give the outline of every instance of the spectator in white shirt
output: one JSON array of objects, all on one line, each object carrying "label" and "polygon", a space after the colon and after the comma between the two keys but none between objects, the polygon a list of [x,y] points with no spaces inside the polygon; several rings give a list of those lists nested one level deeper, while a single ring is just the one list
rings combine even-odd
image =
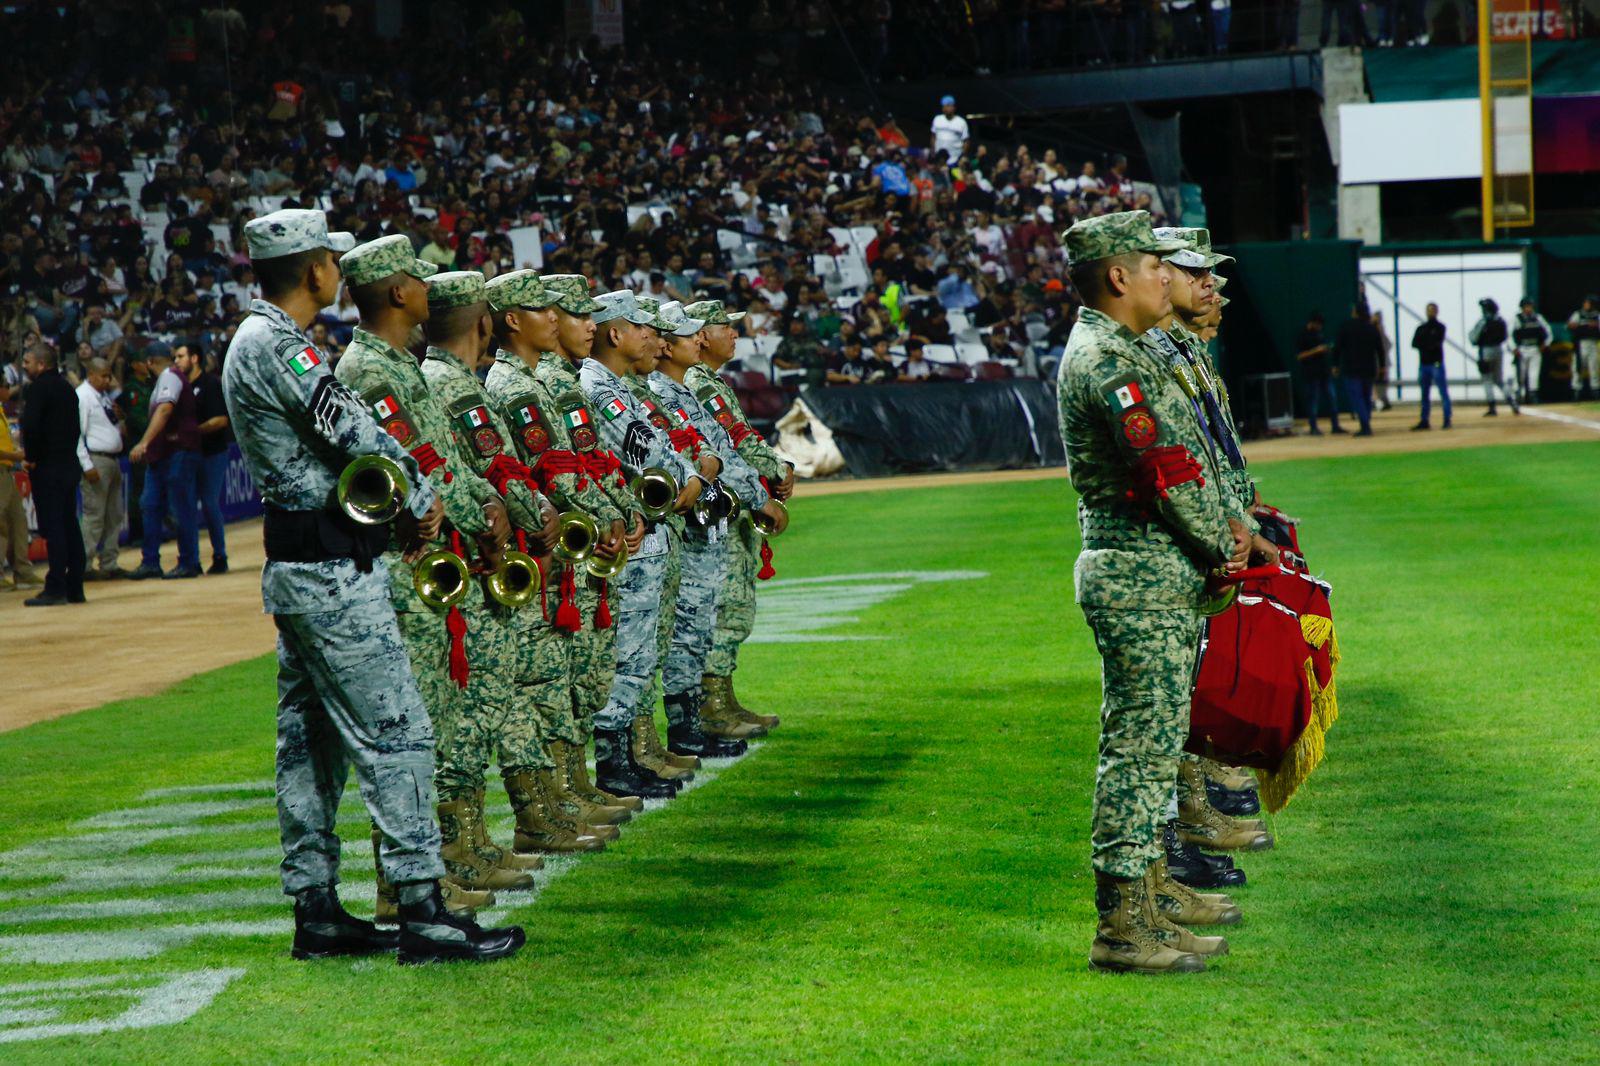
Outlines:
[{"label": "spectator in white shirt", "polygon": [[935,116],[931,124],[932,147],[935,152],[943,151],[948,161],[953,163],[960,158],[970,137],[968,123],[964,117],[956,113],[956,102],[954,96],[946,95],[941,100],[941,113]]},{"label": "spectator in white shirt", "polygon": [[[118,540],[125,517],[121,468],[117,457],[124,448],[123,433],[116,421],[110,364],[104,358],[93,358],[86,365],[85,379],[77,388],[80,428],[79,460],[84,472],[82,487],[83,508],[81,527],[86,557],[85,580],[106,580],[126,576],[118,564]],[[99,562],[98,570],[93,569],[96,558]]]}]

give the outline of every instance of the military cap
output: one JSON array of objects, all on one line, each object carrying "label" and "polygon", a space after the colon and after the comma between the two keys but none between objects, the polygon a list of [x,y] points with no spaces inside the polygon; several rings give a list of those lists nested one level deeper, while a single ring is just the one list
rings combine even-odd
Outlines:
[{"label": "military cap", "polygon": [[[707,324],[706,320],[700,316],[691,317],[684,306],[678,300],[662,304],[656,316],[657,328],[674,336],[691,337]],[[704,301],[691,306],[699,307],[711,301]]]},{"label": "military cap", "polygon": [[1168,253],[1183,250],[1186,246],[1183,241],[1158,238],[1153,231],[1149,213],[1141,210],[1110,213],[1081,220],[1065,231],[1062,236],[1070,266],[1134,252],[1146,252],[1163,256]]},{"label": "military cap", "polygon": [[1226,307],[1231,302],[1230,298],[1224,297],[1219,297],[1218,300],[1219,304],[1219,308]]},{"label": "military cap", "polygon": [[1229,279],[1219,275],[1213,275],[1213,291],[1219,293],[1225,286]]},{"label": "military cap", "polygon": [[699,319],[706,325],[731,325],[745,317],[746,312],[727,312],[721,300],[704,300],[692,303],[683,308],[684,315],[691,319]]},{"label": "military cap", "polygon": [[475,270],[441,272],[427,279],[428,301],[431,308],[442,310],[463,307],[482,302],[486,299],[484,278],[481,272]]},{"label": "military cap", "polygon": [[1213,268],[1221,264],[1235,261],[1233,257],[1213,252],[1211,238],[1208,228],[1184,227],[1169,227],[1157,231],[1158,235],[1170,235],[1192,242],[1195,250],[1206,258],[1206,268]]},{"label": "military cap", "polygon": [[555,302],[554,294],[545,286],[537,273],[530,269],[522,269],[499,275],[485,284],[485,295],[492,311],[501,312],[517,308],[543,309]]},{"label": "military cap", "polygon": [[354,237],[348,232],[328,232],[326,215],[321,210],[303,209],[284,209],[250,220],[244,227],[247,251],[251,259],[273,259],[324,247],[336,252],[349,252],[355,245]]},{"label": "military cap", "polygon": [[663,302],[655,298],[646,296],[640,296],[636,294],[635,299],[638,306],[642,309],[649,312],[653,315],[658,313]]},{"label": "military cap", "polygon": [[601,305],[591,298],[588,278],[580,274],[551,274],[539,278],[552,296],[557,307],[573,315],[590,314],[600,309]]},{"label": "military cap", "polygon": [[344,255],[340,262],[340,271],[347,283],[353,286],[369,285],[402,272],[420,279],[428,278],[437,272],[437,266],[416,258],[409,236],[393,234],[363,244]]},{"label": "military cap", "polygon": [[593,312],[593,321],[598,325],[621,319],[639,325],[655,325],[655,315],[639,307],[634,293],[629,290],[617,290],[598,296],[595,302],[601,305],[599,309]]}]

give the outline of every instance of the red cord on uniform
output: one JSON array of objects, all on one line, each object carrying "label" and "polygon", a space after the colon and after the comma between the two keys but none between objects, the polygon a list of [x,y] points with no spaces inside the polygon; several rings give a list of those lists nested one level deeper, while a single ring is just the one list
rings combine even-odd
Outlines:
[{"label": "red cord on uniform", "polygon": [[610,612],[607,592],[608,588],[607,582],[602,580],[600,586],[600,600],[595,616],[595,627],[600,630],[609,629],[612,625],[612,617]]},{"label": "red cord on uniform", "polygon": [[767,539],[763,537],[759,553],[762,565],[756,576],[760,580],[768,580],[775,576],[775,571],[772,565],[773,551]]},{"label": "red cord on uniform", "polygon": [[567,633],[577,633],[581,628],[581,617],[575,604],[575,586],[574,569],[572,565],[567,565],[563,570],[561,582],[561,596],[554,623],[557,629]]},{"label": "red cord on uniform", "polygon": [[465,637],[467,633],[467,623],[458,606],[452,606],[446,614],[446,629],[450,638],[448,675],[461,689],[467,689],[469,681],[470,668],[465,647]]}]

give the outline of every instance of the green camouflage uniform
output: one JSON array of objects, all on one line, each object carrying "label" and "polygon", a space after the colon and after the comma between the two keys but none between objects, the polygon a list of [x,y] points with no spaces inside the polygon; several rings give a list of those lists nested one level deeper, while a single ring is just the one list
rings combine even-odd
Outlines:
[{"label": "green camouflage uniform", "polygon": [[[467,595],[454,610],[439,610],[424,603],[414,585],[414,568],[402,560],[399,545],[393,543],[383,556],[390,569],[390,594],[419,688],[433,716],[438,745],[437,790],[441,803],[472,795],[483,783],[483,775],[508,704],[496,671],[507,658],[503,628],[489,617],[480,583],[469,581]],[[431,394],[421,371],[411,354],[358,327],[335,372],[338,379],[361,397],[387,431],[429,470],[428,477],[444,501],[447,523],[462,537],[464,550],[471,551],[472,539],[490,528],[483,506],[500,498],[489,483],[474,473],[458,445],[443,405]],[[411,257],[409,240],[401,234],[371,242],[346,255],[340,265],[348,284],[357,286],[381,280],[402,269],[424,278],[435,268]],[[466,689],[450,677],[451,616],[456,610],[466,626],[465,646],[470,666]],[[449,547],[448,533],[432,547]]]},{"label": "green camouflage uniform", "polygon": [[[1101,312],[1084,307],[1069,338],[1057,379],[1061,429],[1071,479],[1078,493],[1082,550],[1075,566],[1076,597],[1091,628],[1103,663],[1100,754],[1093,809],[1092,844],[1095,869],[1120,878],[1138,878],[1161,853],[1160,826],[1166,813],[1187,728],[1206,570],[1221,564],[1231,552],[1232,538],[1226,518],[1238,510],[1217,472],[1192,409],[1167,363],[1139,343],[1139,336]],[[1156,240],[1144,211],[1097,217],[1075,225],[1064,237],[1074,265],[1142,249],[1160,254],[1182,247],[1178,242]],[[1162,492],[1152,492],[1140,474],[1156,457],[1181,458],[1184,453],[1201,467],[1197,479],[1170,478]]]},{"label": "green camouflage uniform", "polygon": [[[561,400],[570,389],[552,388],[553,374],[539,375],[511,352],[499,350],[485,382],[489,396],[509,426],[517,452],[525,463],[533,467],[549,451],[574,451],[572,428],[568,425]],[[586,475],[560,472],[545,479],[545,490],[552,503],[562,512],[575,510],[589,514],[603,530],[623,516],[608,494]],[[575,713],[592,691],[595,682],[583,676],[589,662],[577,647],[579,634],[564,637],[567,643],[564,708],[552,731],[552,738],[576,745],[586,744],[589,734]],[[494,279],[488,286],[491,307],[515,305],[530,297],[510,290],[524,290],[542,300],[546,291],[532,271],[519,271]],[[583,628],[592,628],[599,597],[585,592],[589,579],[580,573],[576,579]],[[552,599],[557,598],[563,568],[557,563],[549,575]],[[541,356],[540,365],[566,360],[548,351]]]},{"label": "green camouflage uniform", "polygon": [[[752,632],[756,610],[756,576],[760,568],[760,552],[764,539],[747,517],[729,531],[727,573],[719,595],[716,627],[706,669],[709,674],[728,677],[736,670],[739,647]],[[732,387],[706,365],[699,365],[688,369],[684,381],[735,441],[735,449],[770,485],[776,485],[787,477],[787,465],[765,440],[750,427]],[[718,301],[701,301],[684,308],[689,318],[705,320],[709,324],[731,324],[744,316],[742,312],[729,314]]]},{"label": "green camouflage uniform", "polygon": [[[384,562],[338,558],[315,562],[268,560],[261,576],[264,610],[273,615],[279,632],[276,791],[283,852],[282,881],[286,894],[338,883],[340,842],[335,822],[346,779],[353,768],[364,802],[383,835],[380,861],[385,878],[408,893],[442,877],[433,780],[434,732],[415,684],[387,592],[389,577]],[[229,346],[222,375],[226,406],[247,468],[270,513],[332,513],[339,474],[355,455],[381,455],[398,463],[408,479],[407,511],[421,519],[433,505],[437,494],[412,457],[375,423],[365,405],[334,378],[323,356],[291,317],[272,303],[255,299]],[[272,259],[320,247],[346,251],[354,244],[348,234],[328,234],[322,212],[287,209],[248,222],[244,231],[252,259]]]}]

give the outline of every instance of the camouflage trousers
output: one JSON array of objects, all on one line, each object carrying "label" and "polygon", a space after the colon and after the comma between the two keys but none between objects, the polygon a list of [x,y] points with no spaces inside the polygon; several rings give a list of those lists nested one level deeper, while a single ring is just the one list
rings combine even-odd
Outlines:
[{"label": "camouflage trousers", "polygon": [[439,879],[445,872],[439,856],[440,838],[434,818],[434,734],[428,713],[413,679],[394,613],[386,605],[275,617],[279,639],[276,787],[281,840],[285,856],[280,870],[286,894],[312,887],[337,884],[340,844],[334,822],[349,771],[353,768],[364,803],[384,836],[380,858],[386,878],[396,885]]},{"label": "camouflage trousers", "polygon": [[[616,581],[601,581],[579,573],[576,600],[583,627],[571,637],[571,668],[573,712],[582,735],[581,744],[593,733],[595,717],[609,701],[616,666],[617,636],[615,621],[619,605]],[[602,595],[606,598],[613,625],[602,629],[596,622]],[[634,565],[630,559],[622,574]]]},{"label": "camouflage trousers", "polygon": [[640,556],[631,558],[617,582],[618,609],[614,617],[616,649],[615,672],[607,703],[594,720],[596,730],[622,731],[630,728],[640,708],[654,708],[646,700],[652,693],[657,669],[659,618],[662,608],[662,592],[668,568],[667,529],[659,528],[646,539]]},{"label": "camouflage trousers", "polygon": [[716,621],[717,597],[722,584],[727,552],[724,541],[710,542],[692,531],[685,536],[681,553],[681,570],[671,614],[671,633],[663,661],[662,674],[665,693],[669,698],[701,687]]},{"label": "camouflage trousers", "polygon": [[555,628],[545,616],[546,604],[538,600],[516,610],[496,609],[497,614],[510,631],[515,645],[512,671],[514,698],[501,740],[499,758],[503,772],[514,773],[552,768],[553,764],[545,748],[551,740],[578,742],[581,737],[573,720],[570,677],[570,639]]},{"label": "camouflage trousers", "polygon": [[397,612],[397,619],[417,685],[434,724],[437,756],[434,784],[441,802],[469,795],[480,787],[509,703],[508,691],[495,666],[503,667],[510,655],[505,630],[489,617],[480,587],[474,581],[458,609],[466,626],[465,646],[471,679],[465,689],[450,677],[451,638],[448,629],[448,612],[427,609]]},{"label": "camouflage trousers", "polygon": [[719,676],[729,676],[736,670],[739,647],[750,636],[755,618],[757,573],[760,567],[759,552],[763,538],[748,521],[740,521],[731,526],[727,542],[726,574],[720,589],[714,635],[706,666],[707,673]]},{"label": "camouflage trousers", "polygon": [[1199,615],[1188,610],[1127,610],[1084,605],[1084,610],[1102,660],[1101,728],[1091,834],[1094,868],[1120,878],[1138,877],[1162,854],[1161,825],[1167,815],[1183,744],[1188,732],[1191,694],[1200,632]]}]

